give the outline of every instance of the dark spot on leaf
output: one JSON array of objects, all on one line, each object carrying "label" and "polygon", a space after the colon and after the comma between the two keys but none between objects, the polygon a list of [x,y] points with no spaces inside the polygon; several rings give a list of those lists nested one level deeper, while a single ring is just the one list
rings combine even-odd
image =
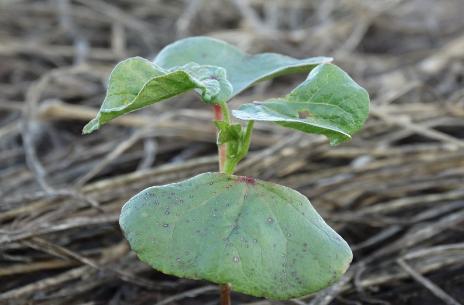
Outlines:
[{"label": "dark spot on leaf", "polygon": [[311,116],[311,113],[309,111],[305,110],[303,111],[299,111],[298,113],[298,117],[301,119],[305,119]]},{"label": "dark spot on leaf", "polygon": [[245,176],[238,176],[237,179],[238,182],[242,182],[248,184],[252,184],[253,186],[256,182],[254,178],[253,177]]}]

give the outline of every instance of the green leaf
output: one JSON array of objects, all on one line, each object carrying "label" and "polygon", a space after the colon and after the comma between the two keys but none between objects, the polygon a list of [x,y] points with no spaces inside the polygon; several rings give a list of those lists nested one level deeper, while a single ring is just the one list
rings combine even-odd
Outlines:
[{"label": "green leaf", "polygon": [[269,121],[290,128],[309,133],[321,134],[328,137],[332,146],[351,139],[351,135],[360,129],[367,118],[369,109],[369,97],[367,91],[354,82],[343,70],[332,64],[322,64],[311,71],[307,79],[288,95],[282,98],[270,100],[266,102],[258,102],[241,105],[238,110],[233,110],[233,115],[240,119],[246,120]]},{"label": "green leaf", "polygon": [[230,84],[226,79],[224,68],[209,66],[202,66],[195,63],[189,63],[181,67],[177,67],[174,69],[166,70],[156,65],[145,59],[138,57],[134,57],[123,61],[116,66],[110,75],[107,93],[99,112],[96,117],[85,126],[83,130],[85,134],[93,132],[102,125],[115,118],[130,112],[175,96],[193,90],[197,90],[202,96],[205,101],[210,103],[221,102],[225,102],[233,90]]},{"label": "green leaf", "polygon": [[234,176],[218,173],[204,173],[182,182],[149,188],[136,195],[124,205],[120,219],[120,224],[130,245],[140,259],[163,273],[194,279],[203,279],[218,283],[231,283],[233,290],[252,295],[275,299],[286,299],[304,296],[322,289],[335,282],[347,269],[352,259],[352,253],[346,242],[326,224],[303,195],[287,187],[246,177]]},{"label": "green leaf", "polygon": [[195,62],[202,65],[212,65],[222,67],[227,71],[227,78],[233,87],[233,92],[229,98],[231,98],[257,82],[286,74],[308,72],[318,64],[330,62],[333,59],[326,57],[316,57],[304,59],[298,59],[274,53],[265,53],[254,55],[250,55],[243,52],[239,49],[223,41],[207,37],[192,37],[177,41],[167,46],[158,54],[154,60],[155,64],[165,68],[171,68],[184,65],[189,62]]},{"label": "green leaf", "polygon": [[222,121],[216,121],[214,122],[218,130],[218,137],[217,144],[224,144],[230,142],[240,141],[242,136],[242,128],[240,124],[230,124],[226,122]]},{"label": "green leaf", "polygon": [[247,129],[242,128],[241,124],[231,124],[227,122],[223,121],[214,121],[215,124],[218,130],[217,145],[226,144],[227,146],[226,152],[227,156],[224,166],[224,172],[229,173],[233,173],[233,171],[238,162],[245,157],[248,152],[249,144],[249,139],[247,139]]},{"label": "green leaf", "polygon": [[[192,62],[181,67],[180,70],[186,71],[193,77],[202,82],[207,89],[199,92],[202,96],[203,100],[208,103],[223,103],[227,101],[231,95],[233,91],[232,85],[227,79],[226,70],[220,67],[209,65],[200,65],[196,63]],[[177,67],[172,69],[175,71],[180,69]]]}]

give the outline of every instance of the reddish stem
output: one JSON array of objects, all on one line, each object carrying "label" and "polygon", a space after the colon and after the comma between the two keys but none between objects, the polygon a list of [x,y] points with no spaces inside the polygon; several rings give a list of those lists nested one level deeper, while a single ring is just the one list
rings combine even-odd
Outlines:
[{"label": "reddish stem", "polygon": [[[225,144],[220,144],[222,145],[218,145],[219,165],[219,170],[220,172],[224,172],[224,166],[226,159],[226,148]],[[217,121],[222,121],[223,119],[223,115],[221,106],[217,104],[215,104],[214,107],[214,119]]]},{"label": "reddish stem", "polygon": [[215,104],[214,107],[214,119],[219,121],[222,120],[223,120],[223,115],[221,106],[219,104]]},{"label": "reddish stem", "polygon": [[224,284],[220,285],[220,305],[231,305],[231,301],[230,292],[231,292],[229,284]]}]

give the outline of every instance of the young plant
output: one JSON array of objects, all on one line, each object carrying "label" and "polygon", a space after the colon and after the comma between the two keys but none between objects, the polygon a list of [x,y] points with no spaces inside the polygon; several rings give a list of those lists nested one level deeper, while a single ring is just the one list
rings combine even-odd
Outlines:
[{"label": "young plant", "polygon": [[[368,115],[369,99],[367,92],[338,67],[330,63],[332,58],[318,57],[301,60],[273,53],[249,55],[224,42],[206,37],[194,37],[178,41],[166,47],[151,61],[138,57],[125,60],[115,67],[109,79],[108,92],[97,116],[84,127],[83,132],[90,133],[109,121],[124,114],[192,90],[197,91],[204,102],[212,105],[215,113],[214,123],[218,131],[219,162],[220,172],[204,173],[177,183],[147,188],[129,200],[121,210],[120,225],[131,247],[141,260],[164,273],[192,279],[203,279],[222,285],[222,303],[228,303],[229,287],[242,293],[274,299],[288,299],[311,294],[332,284],[344,274],[352,259],[352,253],[347,243],[324,222],[305,196],[288,187],[247,177],[233,175],[237,163],[247,155],[254,121],[265,121],[308,133],[325,135],[333,145],[349,140],[352,134],[361,128]],[[243,104],[232,115],[247,122],[246,126],[232,123],[227,101],[260,81],[287,74],[310,71],[307,79],[285,96],[266,101]]]}]

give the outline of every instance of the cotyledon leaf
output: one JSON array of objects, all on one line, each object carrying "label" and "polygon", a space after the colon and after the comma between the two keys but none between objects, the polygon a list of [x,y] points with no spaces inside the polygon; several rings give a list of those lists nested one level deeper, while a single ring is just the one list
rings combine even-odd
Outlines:
[{"label": "cotyledon leaf", "polygon": [[168,70],[164,69],[141,57],[134,57],[125,60],[116,65],[110,76],[108,86],[107,93],[102,105],[96,117],[87,124],[82,131],[86,134],[93,132],[102,125],[115,118],[130,112],[186,92],[193,90],[197,90],[201,94],[204,101],[210,103],[225,102],[232,91],[232,87],[226,78],[226,72],[223,68],[219,67],[200,65],[196,63],[188,63],[182,66]]},{"label": "cotyledon leaf", "polygon": [[222,67],[227,71],[227,77],[233,88],[233,92],[229,98],[231,98],[257,82],[268,79],[287,74],[304,72],[308,72],[318,64],[331,62],[333,58],[325,57],[315,57],[303,59],[298,59],[274,53],[265,53],[253,55],[245,53],[236,47],[220,40],[208,37],[199,36],[182,39],[167,46],[155,57],[154,63],[165,68],[171,68],[184,65],[189,62],[195,62],[202,65],[212,65]]},{"label": "cotyledon leaf", "polygon": [[286,127],[299,130],[308,133],[322,134],[328,137],[332,146],[351,139],[351,135],[362,127],[368,115],[369,109],[369,97],[367,91],[351,79],[348,74],[334,64],[322,64],[313,69],[306,80],[285,97],[262,102],[256,102],[241,105],[238,110],[233,110],[233,115],[240,119],[247,120],[270,121]]},{"label": "cotyledon leaf", "polygon": [[187,278],[208,280],[217,283],[230,283],[233,290],[256,296],[261,296],[272,299],[289,299],[313,293],[334,283],[347,269],[352,259],[352,253],[346,242],[323,221],[305,196],[287,187],[246,177],[228,175],[220,173],[204,173],[179,183],[150,187],[136,195],[124,205],[120,218],[120,225],[131,247],[142,260],[161,272]]}]

